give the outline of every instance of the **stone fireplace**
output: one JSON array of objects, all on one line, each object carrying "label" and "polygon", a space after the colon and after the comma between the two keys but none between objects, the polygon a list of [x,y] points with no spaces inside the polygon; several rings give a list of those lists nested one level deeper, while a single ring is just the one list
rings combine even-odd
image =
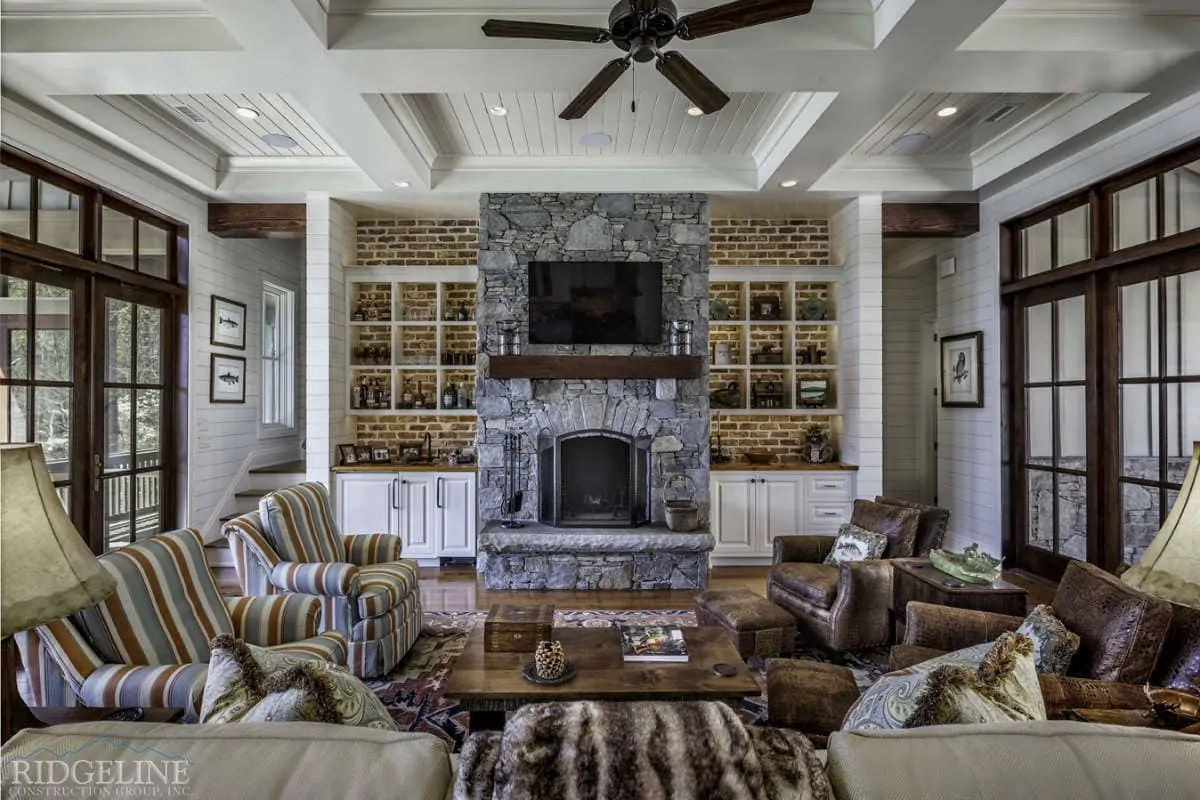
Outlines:
[{"label": "stone fireplace", "polygon": [[610,430],[582,430],[554,436],[547,434],[538,437],[537,458],[541,491],[538,521],[557,527],[634,527],[649,521],[650,479],[650,436],[633,437]]},{"label": "stone fireplace", "polygon": [[[478,567],[489,588],[701,588],[705,583],[712,538],[708,531],[708,360],[699,379],[500,379],[489,377],[489,341],[502,319],[521,323],[522,355],[666,356],[670,320],[692,321],[693,353],[702,356],[708,351],[708,203],[705,194],[482,194],[480,204],[477,329],[480,353],[476,388],[480,534]],[[532,261],[617,261],[662,263],[662,342],[633,345],[529,345],[528,265]],[[700,510],[700,532],[674,534],[665,528],[665,484],[678,473],[690,478]],[[506,483],[504,437],[515,433],[521,442],[518,475],[523,502],[512,516],[525,527],[501,531]]]}]

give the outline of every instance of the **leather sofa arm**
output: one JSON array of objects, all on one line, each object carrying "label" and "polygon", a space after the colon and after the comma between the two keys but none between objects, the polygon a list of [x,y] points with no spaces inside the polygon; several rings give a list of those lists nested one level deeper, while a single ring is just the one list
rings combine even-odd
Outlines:
[{"label": "leather sofa arm", "polygon": [[1069,719],[1067,712],[1074,709],[1145,710],[1149,705],[1143,686],[1109,681],[1103,681],[1053,674],[1041,674],[1039,679],[1048,719]]},{"label": "leather sofa arm", "polygon": [[995,640],[1004,632],[1017,630],[1024,618],[981,611],[955,608],[912,601],[906,607],[906,626],[903,644],[953,651],[974,645]]},{"label": "leather sofa arm", "polygon": [[775,537],[773,541],[773,564],[792,562],[813,563],[821,563],[827,554],[832,550],[836,537],[828,535],[789,535]]},{"label": "leather sofa arm", "polygon": [[280,561],[270,573],[270,583],[283,591],[309,595],[353,597],[359,595],[359,586],[358,567],[344,562],[321,562],[309,563]]},{"label": "leather sofa arm", "polygon": [[891,643],[892,633],[888,609],[892,595],[893,568],[890,560],[867,560],[863,561],[844,562],[839,565],[839,580],[837,597],[831,610],[832,617],[841,621],[837,623],[838,630],[833,637],[834,649],[849,649],[844,636],[850,626],[855,629],[855,640],[858,647],[882,646]]}]

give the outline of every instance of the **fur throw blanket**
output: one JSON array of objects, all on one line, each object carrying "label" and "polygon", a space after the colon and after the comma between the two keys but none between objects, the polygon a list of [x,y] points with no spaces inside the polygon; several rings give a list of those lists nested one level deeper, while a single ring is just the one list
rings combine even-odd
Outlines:
[{"label": "fur throw blanket", "polygon": [[586,702],[532,704],[511,715],[503,732],[481,732],[470,735],[461,753],[455,800],[832,800],[833,793],[811,743],[800,733],[782,729],[744,726],[730,707],[716,702]]}]

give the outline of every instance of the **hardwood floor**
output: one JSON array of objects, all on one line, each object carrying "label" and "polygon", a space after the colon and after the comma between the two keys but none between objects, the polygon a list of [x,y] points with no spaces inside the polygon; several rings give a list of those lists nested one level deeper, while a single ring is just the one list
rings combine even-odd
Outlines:
[{"label": "hardwood floor", "polygon": [[[470,568],[440,570],[431,568],[421,570],[421,588],[423,608],[428,611],[487,610],[494,603],[553,603],[559,610],[642,610],[691,608],[695,591],[685,590],[639,591],[627,590],[565,591],[498,591],[486,589]],[[725,566],[711,568],[709,588],[746,588],[765,597],[768,566],[735,567]],[[1006,572],[1004,578],[1027,589],[1029,608],[1052,601],[1055,587],[1018,572]]]}]

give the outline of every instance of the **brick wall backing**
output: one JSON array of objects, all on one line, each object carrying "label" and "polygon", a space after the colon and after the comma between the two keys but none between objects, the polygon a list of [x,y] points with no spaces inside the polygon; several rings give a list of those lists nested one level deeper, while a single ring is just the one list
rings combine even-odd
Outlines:
[{"label": "brick wall backing", "polygon": [[[784,220],[750,219],[713,220],[710,227],[709,261],[711,266],[829,266],[830,257],[828,220],[799,218]],[[478,227],[475,219],[373,220],[358,221],[357,266],[474,266],[477,262]],[[359,442],[379,447],[400,440],[417,440],[428,430],[441,450],[474,445],[475,416],[365,416],[356,418]],[[784,457],[795,457],[800,451],[805,429],[814,423],[829,428],[829,418],[790,414],[744,417],[724,415],[721,427],[725,447],[735,452],[763,446]],[[476,301],[474,283],[444,287],[445,308],[438,311],[432,285],[405,285],[405,292],[396,299],[395,319],[436,319],[455,309],[461,299],[474,315]],[[738,283],[713,284],[709,295],[729,302],[734,320],[745,318],[745,298]],[[830,351],[827,360],[835,361],[826,328],[797,328],[793,347],[800,349],[807,345]],[[456,351],[474,346],[474,330],[449,328],[443,330],[444,341]],[[826,284],[797,284],[794,298],[784,298],[796,308],[808,297],[816,296],[829,301]],[[711,341],[741,341],[741,331],[714,324]],[[378,284],[364,298],[369,301],[391,302],[387,284]],[[400,376],[424,381],[428,393],[434,375],[409,371]],[[734,349],[734,363],[744,363],[748,356],[737,343]],[[371,327],[357,333],[363,343],[375,342]],[[833,393],[833,374],[812,372],[812,376],[830,378]],[[719,370],[712,375],[715,389],[722,374]],[[471,379],[469,369],[460,376],[460,383]],[[797,372],[797,377],[809,377],[809,373]]]}]

